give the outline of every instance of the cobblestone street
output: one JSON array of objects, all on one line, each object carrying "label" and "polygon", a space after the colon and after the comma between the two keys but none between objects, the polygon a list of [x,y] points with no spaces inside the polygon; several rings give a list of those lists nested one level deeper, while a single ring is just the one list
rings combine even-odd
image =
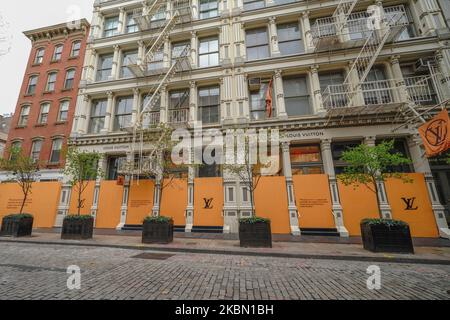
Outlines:
[{"label": "cobblestone street", "polygon": [[[0,243],[0,299],[215,299],[396,299],[450,299],[450,266],[410,264],[376,263],[381,269],[381,290],[367,290],[366,283],[368,276],[367,267],[375,263],[351,261],[339,261],[314,259],[310,260],[300,259],[198,254],[172,254],[165,260],[136,258],[144,251],[107,248],[88,248],[72,246],[40,245],[9,243]],[[81,290],[67,290],[67,267],[74,264],[81,268]],[[149,258],[162,258],[155,256]]]}]

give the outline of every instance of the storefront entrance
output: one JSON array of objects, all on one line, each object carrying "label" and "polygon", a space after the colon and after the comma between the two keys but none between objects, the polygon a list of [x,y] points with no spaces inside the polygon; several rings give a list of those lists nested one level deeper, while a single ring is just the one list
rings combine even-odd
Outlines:
[{"label": "storefront entrance", "polygon": [[445,162],[448,157],[449,153],[440,157],[434,159],[430,159],[430,165],[434,179],[435,179],[436,186],[441,204],[443,204],[445,208],[446,219],[450,227],[450,165]]}]

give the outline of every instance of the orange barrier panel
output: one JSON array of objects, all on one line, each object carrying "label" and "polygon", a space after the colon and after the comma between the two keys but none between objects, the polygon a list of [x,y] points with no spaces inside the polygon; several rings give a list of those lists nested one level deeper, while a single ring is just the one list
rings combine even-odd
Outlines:
[{"label": "orange barrier panel", "polygon": [[141,180],[137,181],[133,181],[130,187],[129,194],[128,205],[128,209],[126,223],[133,225],[142,224],[145,217],[150,215],[152,211],[153,207],[154,187],[154,182],[151,180]]},{"label": "orange barrier panel", "polygon": [[224,203],[223,178],[197,178],[194,182],[194,226],[223,226],[224,222],[222,214]]},{"label": "orange barrier panel", "polygon": [[100,185],[100,190],[97,214],[95,228],[104,228],[115,229],[120,222],[121,206],[122,202],[123,190],[123,186],[117,185],[117,181],[102,181]]},{"label": "orange barrier panel", "polygon": [[288,202],[286,186],[286,181],[284,176],[275,176],[271,177],[262,177],[255,191],[255,207],[257,216],[271,219],[271,223],[272,233],[277,234],[291,234],[288,206]]},{"label": "orange barrier panel", "polygon": [[328,176],[323,174],[314,174],[310,175],[293,175],[293,181],[295,192],[297,208],[299,213],[299,224],[300,228],[336,228],[332,210],[332,203],[329,185]]},{"label": "orange barrier panel", "polygon": [[361,236],[360,223],[362,219],[369,218],[378,218],[380,217],[375,196],[375,193],[370,190],[365,186],[362,185],[356,188],[353,186],[346,186],[339,182],[338,185],[341,203],[343,210],[344,225],[349,232],[350,236]]},{"label": "orange barrier panel", "polygon": [[174,226],[186,226],[185,218],[185,214],[187,206],[188,201],[187,188],[187,179],[173,179],[171,183],[163,189],[162,199],[161,204],[161,215],[174,218]]},{"label": "orange barrier panel", "polygon": [[[27,200],[23,212],[32,214],[34,218],[33,228],[53,228],[57,212],[58,203],[60,198],[61,186],[61,182],[40,182],[36,183],[33,183],[32,192]],[[17,213],[19,212],[23,197],[21,190],[17,183],[2,183],[0,186],[0,220],[7,215]]]},{"label": "orange barrier panel", "polygon": [[410,225],[411,235],[415,237],[439,237],[438,232],[431,203],[429,198],[425,180],[423,174],[417,173],[407,175],[413,180],[413,183],[405,183],[399,179],[387,179],[386,184],[386,189],[387,195],[392,211],[393,218],[407,222]]},{"label": "orange barrier panel", "polygon": [[[84,215],[90,215],[91,213],[91,209],[93,204],[94,192],[96,182],[94,181],[90,181],[87,186],[82,195],[82,199],[85,199],[84,205],[81,209],[81,214]],[[77,214],[78,212],[77,205],[78,207],[78,192],[76,188],[72,188],[71,195],[69,210],[69,214]]]}]

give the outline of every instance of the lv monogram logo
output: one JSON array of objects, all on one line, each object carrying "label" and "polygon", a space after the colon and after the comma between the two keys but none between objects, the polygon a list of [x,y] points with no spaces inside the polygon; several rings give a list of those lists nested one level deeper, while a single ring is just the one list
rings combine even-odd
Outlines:
[{"label": "lv monogram logo", "polygon": [[213,202],[213,198],[208,199],[206,198],[203,199],[205,204],[204,209],[213,209],[212,202]]},{"label": "lv monogram logo", "polygon": [[413,205],[415,204],[414,203],[416,198],[414,197],[412,198],[402,198],[402,199],[406,206],[405,210],[412,211],[418,210],[418,207]]}]

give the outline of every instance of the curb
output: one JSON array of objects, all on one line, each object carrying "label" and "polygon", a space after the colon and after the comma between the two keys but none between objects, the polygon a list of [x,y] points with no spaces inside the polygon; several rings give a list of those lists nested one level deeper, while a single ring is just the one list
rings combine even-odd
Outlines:
[{"label": "curb", "polygon": [[72,246],[110,248],[130,250],[153,251],[179,253],[193,253],[202,254],[227,255],[282,258],[303,259],[329,260],[346,261],[373,262],[407,264],[441,265],[450,265],[450,260],[430,259],[419,259],[391,257],[349,256],[327,255],[301,254],[294,254],[275,252],[264,252],[246,251],[224,250],[201,249],[185,248],[169,248],[146,246],[113,245],[111,244],[96,244],[69,242],[34,241],[12,240],[8,240],[0,239],[0,243],[16,243],[38,245],[36,244],[47,245]]}]

